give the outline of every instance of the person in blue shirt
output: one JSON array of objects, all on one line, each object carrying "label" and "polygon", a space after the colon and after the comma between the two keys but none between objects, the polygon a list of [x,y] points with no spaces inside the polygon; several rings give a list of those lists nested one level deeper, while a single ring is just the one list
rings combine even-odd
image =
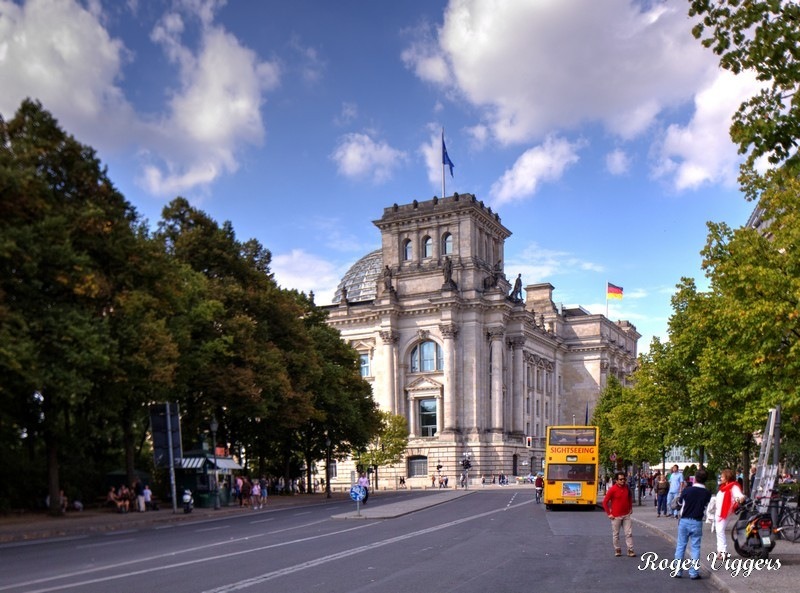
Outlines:
[{"label": "person in blue shirt", "polygon": [[[667,499],[667,509],[671,508],[671,504],[673,500],[680,495],[685,485],[683,474],[679,470],[678,464],[672,466],[670,474],[668,478],[670,484]],[[672,511],[673,516],[677,519],[679,518],[677,510]]]},{"label": "person in blue shirt", "polygon": [[[711,493],[705,487],[708,475],[706,469],[702,467],[696,471],[693,486],[684,489],[680,497],[683,503],[678,526],[678,535],[675,553],[675,568],[672,573],[672,577],[681,578],[683,567],[687,567],[690,579],[695,580],[701,578],[699,571],[700,565],[701,543],[704,517],[706,508],[711,498]],[[688,544],[690,548],[690,561],[684,562],[684,555]]]}]

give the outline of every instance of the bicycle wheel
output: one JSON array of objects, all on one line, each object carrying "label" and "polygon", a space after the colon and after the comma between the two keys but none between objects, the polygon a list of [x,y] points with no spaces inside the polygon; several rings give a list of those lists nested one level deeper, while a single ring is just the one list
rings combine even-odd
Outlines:
[{"label": "bicycle wheel", "polygon": [[798,510],[795,510],[790,512],[786,512],[782,518],[781,518],[779,526],[781,535],[787,540],[794,543],[800,540],[800,518]]}]

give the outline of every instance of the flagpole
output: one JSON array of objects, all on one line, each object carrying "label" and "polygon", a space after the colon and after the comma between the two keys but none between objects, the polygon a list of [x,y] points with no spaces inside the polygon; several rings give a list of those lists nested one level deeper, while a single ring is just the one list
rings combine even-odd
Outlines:
[{"label": "flagpole", "polygon": [[442,184],[442,194],[441,196],[443,200],[445,196],[445,165],[443,156],[444,156],[443,149],[444,151],[444,129],[442,126]]},{"label": "flagpole", "polygon": [[606,318],[608,319],[609,314],[608,295],[608,282],[607,280],[606,299]]}]

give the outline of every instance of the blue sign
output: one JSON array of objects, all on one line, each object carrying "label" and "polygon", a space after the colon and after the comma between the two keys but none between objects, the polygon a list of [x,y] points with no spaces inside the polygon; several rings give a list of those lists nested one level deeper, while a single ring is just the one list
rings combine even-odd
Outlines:
[{"label": "blue sign", "polygon": [[363,501],[366,495],[366,491],[364,487],[359,485],[353,485],[350,490],[350,498],[354,501],[358,502]]}]

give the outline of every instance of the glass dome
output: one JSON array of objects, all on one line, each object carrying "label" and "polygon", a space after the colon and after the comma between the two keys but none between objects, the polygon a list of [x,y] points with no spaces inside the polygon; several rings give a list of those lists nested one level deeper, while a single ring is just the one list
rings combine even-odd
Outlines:
[{"label": "glass dome", "polygon": [[353,303],[374,300],[377,296],[377,283],[380,278],[383,268],[382,249],[377,249],[358,260],[348,271],[339,284],[332,303],[340,303],[342,298],[342,289],[346,287],[347,295],[347,301]]}]

